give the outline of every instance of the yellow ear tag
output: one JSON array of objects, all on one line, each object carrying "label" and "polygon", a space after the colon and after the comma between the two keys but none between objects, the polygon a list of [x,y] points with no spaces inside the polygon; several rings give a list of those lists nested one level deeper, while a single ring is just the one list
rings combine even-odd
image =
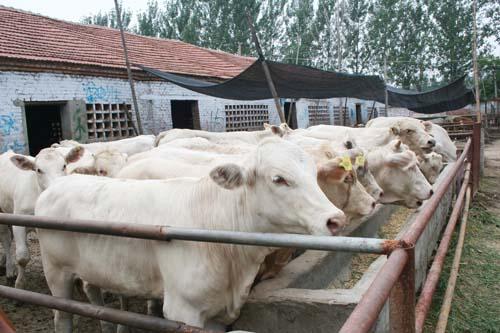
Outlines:
[{"label": "yellow ear tag", "polygon": [[348,156],[343,156],[340,164],[338,164],[346,170],[346,171],[350,171],[352,170],[352,166],[350,157]]},{"label": "yellow ear tag", "polygon": [[355,164],[359,166],[364,166],[365,164],[365,158],[364,156],[360,154],[361,155],[357,155],[355,160]]}]

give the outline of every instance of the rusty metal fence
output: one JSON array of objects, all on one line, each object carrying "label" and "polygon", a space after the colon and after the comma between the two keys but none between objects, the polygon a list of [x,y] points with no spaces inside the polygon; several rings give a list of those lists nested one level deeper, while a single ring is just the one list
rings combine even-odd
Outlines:
[{"label": "rusty metal fence", "polygon": [[[196,241],[279,247],[290,247],[328,251],[340,251],[389,255],[386,262],[340,331],[344,333],[359,332],[369,332],[374,326],[384,304],[389,301],[390,332],[422,332],[423,324],[432,299],[454,228],[463,208],[467,190],[471,187],[473,193],[478,190],[480,173],[480,124],[473,124],[472,137],[467,140],[462,153],[450,172],[446,176],[408,230],[402,237],[394,240],[352,237],[327,237],[285,234],[248,233],[217,230],[188,229],[172,227],[96,221],[68,221],[52,218],[6,214],[0,213],[0,224],[51,229],[165,241],[173,240]],[[0,296],[20,301],[141,329],[159,332],[213,332],[174,321],[84,303],[4,286],[0,286]],[[415,277],[415,245],[434,213],[441,199],[451,186],[457,183],[461,184],[454,207],[430,271],[424,284],[420,298],[416,302]],[[465,200],[465,211],[469,200]]]}]

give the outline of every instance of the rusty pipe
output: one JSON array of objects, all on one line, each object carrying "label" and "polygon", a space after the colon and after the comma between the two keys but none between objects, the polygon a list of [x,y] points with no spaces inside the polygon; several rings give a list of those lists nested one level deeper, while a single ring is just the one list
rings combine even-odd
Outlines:
[{"label": "rusty pipe", "polygon": [[460,262],[465,236],[467,222],[471,195],[471,188],[472,187],[468,186],[466,194],[464,210],[461,223],[459,236],[454,258],[443,302],[437,324],[435,332],[438,333],[444,333],[446,329],[447,324],[453,296],[460,266]]},{"label": "rusty pipe", "polygon": [[378,316],[390,294],[392,288],[401,274],[408,259],[408,254],[406,250],[401,249],[397,249],[389,255],[387,261],[378,273],[370,286],[363,296],[358,304],[342,327],[339,333],[351,333],[368,332],[376,322]]},{"label": "rusty pipe", "polygon": [[50,308],[79,315],[124,325],[135,328],[158,332],[203,333],[216,332],[186,325],[182,323],[161,318],[123,311],[67,299],[4,286],[0,286],[0,296],[16,300],[22,302]]},{"label": "rusty pipe", "polygon": [[469,152],[471,145],[471,140],[469,139],[465,145],[462,153],[453,166],[453,170],[449,172],[444,180],[440,184],[433,195],[422,207],[415,220],[404,235],[403,234],[402,240],[408,244],[415,244],[426,227],[429,221],[433,215],[442,198],[447,191],[450,185],[455,178],[458,172],[462,166]]},{"label": "rusty pipe", "polygon": [[5,333],[15,333],[15,330],[13,325],[9,319],[4,312],[0,309],[0,332]]},{"label": "rusty pipe", "polygon": [[415,309],[416,317],[415,323],[416,333],[422,333],[426,317],[432,303],[432,299],[444,264],[444,262],[455,227],[461,212],[469,182],[470,174],[470,163],[468,163],[462,185],[445,230],[431,267],[429,271],[423,287]]},{"label": "rusty pipe", "polygon": [[71,220],[58,218],[23,215],[17,215],[0,213],[0,224],[20,226],[96,234],[166,241],[175,239],[181,240],[264,246],[307,249],[329,251],[339,251],[386,254],[397,248],[403,248],[407,246],[403,241],[371,238],[318,236],[291,234],[263,233],[252,233],[223,230],[213,230],[182,228],[165,226],[90,220]]}]

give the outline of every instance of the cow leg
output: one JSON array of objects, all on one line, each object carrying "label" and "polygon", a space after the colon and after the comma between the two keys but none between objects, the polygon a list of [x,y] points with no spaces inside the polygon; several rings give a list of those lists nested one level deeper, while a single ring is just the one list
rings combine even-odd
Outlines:
[{"label": "cow leg", "polygon": [[25,269],[30,259],[30,256],[27,243],[27,234],[26,227],[13,226],[13,233],[15,242],[16,256],[17,278],[15,283],[15,287],[19,289],[24,289],[25,285]]},{"label": "cow leg", "polygon": [[[120,309],[124,311],[128,311],[129,307],[129,301],[128,297],[123,296],[119,296],[120,304]],[[123,325],[119,324],[117,328],[117,333],[128,333],[130,332],[128,327]]]},{"label": "cow leg", "polygon": [[15,267],[13,257],[11,254],[11,248],[12,238],[11,233],[8,226],[4,225],[0,225],[0,241],[3,247],[5,254],[6,277],[8,285],[13,285],[15,278]]},{"label": "cow leg", "polygon": [[[43,260],[44,270],[48,286],[53,296],[60,297],[68,299],[72,299],[73,293],[73,285],[74,279],[73,274],[64,271],[60,269],[55,268],[49,260]],[[72,314],[57,310],[54,310],[54,325],[56,333],[72,333],[73,331]]]},{"label": "cow leg", "polygon": [[204,327],[206,319],[200,310],[192,306],[189,302],[184,300],[182,296],[176,295],[167,291],[165,291],[164,295],[163,312],[165,318],[186,323],[188,325],[200,327]]},{"label": "cow leg", "polygon": [[[91,304],[95,305],[104,306],[104,302],[100,288],[90,284],[83,280],[83,289],[85,293]],[[115,325],[112,323],[100,320],[101,329],[102,333],[115,333]]]}]

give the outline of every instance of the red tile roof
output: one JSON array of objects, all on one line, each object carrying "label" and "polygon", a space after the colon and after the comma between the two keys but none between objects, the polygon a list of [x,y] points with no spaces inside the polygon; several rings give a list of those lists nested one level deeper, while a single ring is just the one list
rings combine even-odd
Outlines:
[{"label": "red tile roof", "polygon": [[[99,26],[78,24],[54,19],[39,15],[7,7],[0,6],[0,57],[33,61],[46,61],[60,63],[99,66],[107,68],[125,68],[125,64],[119,30]],[[141,36],[126,32],[126,39],[130,62],[140,64],[160,70],[174,73],[205,77],[224,78],[234,77],[251,64],[255,59],[195,46],[181,41]]]}]

